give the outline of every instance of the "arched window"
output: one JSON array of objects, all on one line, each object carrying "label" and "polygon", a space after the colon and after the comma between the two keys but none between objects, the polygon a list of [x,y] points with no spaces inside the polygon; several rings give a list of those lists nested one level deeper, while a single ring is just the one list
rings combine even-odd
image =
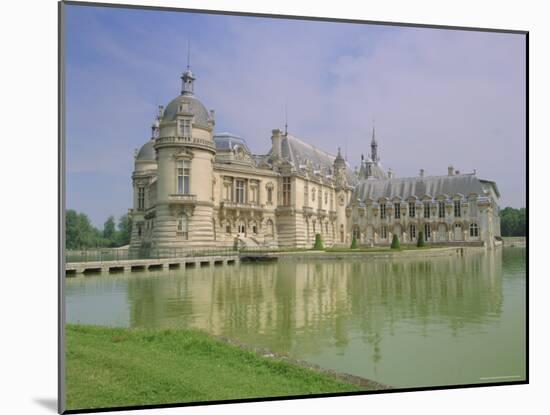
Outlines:
[{"label": "arched window", "polygon": [[416,202],[412,201],[413,202],[409,202],[409,217],[415,217],[416,215]]},{"label": "arched window", "polygon": [[382,239],[386,239],[387,237],[387,228],[386,226],[382,226],[381,229],[381,237]]},{"label": "arched window", "polygon": [[469,227],[470,237],[478,237],[479,235],[479,228],[477,224],[478,223],[471,223]]},{"label": "arched window", "polygon": [[268,219],[266,223],[267,231],[267,232],[269,236],[273,236],[274,234],[274,225],[272,220],[270,219]]},{"label": "arched window", "polygon": [[416,238],[416,226],[414,225],[410,225],[409,230],[411,240]]},{"label": "arched window", "polygon": [[443,201],[439,201],[438,204],[438,217],[440,218],[444,218],[445,216],[445,202]]},{"label": "arched window", "polygon": [[424,227],[424,234],[426,239],[429,239],[431,236],[431,229],[429,224],[425,224]]},{"label": "arched window", "polygon": [[455,200],[454,203],[454,216],[457,217],[461,217],[461,201],[459,200]]},{"label": "arched window", "polygon": [[424,202],[423,206],[424,206],[423,210],[424,216],[424,218],[430,218],[430,213],[431,203],[429,202]]},{"label": "arched window", "polygon": [[394,216],[397,220],[398,219],[401,217],[401,204],[399,203],[394,203]]},{"label": "arched window", "polygon": [[386,217],[386,205],[385,203],[381,203],[380,206],[380,217],[381,219],[385,219]]},{"label": "arched window", "polygon": [[186,214],[183,214],[178,218],[177,223],[177,233],[181,236],[186,240],[188,239],[188,219]]}]

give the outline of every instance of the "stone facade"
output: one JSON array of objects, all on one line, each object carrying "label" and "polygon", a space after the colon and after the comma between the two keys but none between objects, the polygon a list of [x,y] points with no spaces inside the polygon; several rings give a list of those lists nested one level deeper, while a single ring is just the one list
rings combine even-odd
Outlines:
[{"label": "stone facade", "polygon": [[428,240],[436,242],[483,241],[490,247],[499,235],[498,204],[499,193],[495,183],[478,179],[474,174],[462,175],[450,170],[448,176],[397,179],[391,171],[386,172],[381,165],[376,138],[373,130],[370,155],[361,158],[361,167],[353,172],[338,150],[336,157],[280,129],[271,130],[271,151],[262,155],[253,154],[243,139],[230,133],[214,133],[215,113],[207,110],[194,94],[194,75],[189,68],[182,74],[182,93],[165,107],[161,107],[152,128],[151,139],[135,154],[135,167],[132,177],[134,198],[130,216],[133,222],[130,249],[135,252],[150,249],[191,249],[233,245],[285,247],[312,247],[318,232],[326,245],[349,245],[354,234],[360,244],[375,245],[389,244],[393,234],[398,234],[403,243],[414,243],[420,230],[428,231]]}]

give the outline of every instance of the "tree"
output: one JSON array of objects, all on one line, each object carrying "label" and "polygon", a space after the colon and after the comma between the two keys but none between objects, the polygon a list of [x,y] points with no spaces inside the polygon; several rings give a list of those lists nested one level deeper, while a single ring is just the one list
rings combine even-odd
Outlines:
[{"label": "tree", "polygon": [[420,231],[418,235],[417,246],[418,247],[425,247],[426,245],[426,243],[424,239],[424,235],[422,231]]},{"label": "tree", "polygon": [[501,235],[504,236],[526,236],[527,226],[526,209],[524,208],[517,209],[509,207],[506,207],[500,211]]},{"label": "tree", "polygon": [[354,233],[352,237],[352,241],[351,244],[350,249],[357,249],[357,241],[355,233]]},{"label": "tree", "polygon": [[93,247],[97,244],[99,235],[97,230],[91,223],[87,215],[83,213],[79,213],[69,208],[66,212],[66,249],[77,249]]},{"label": "tree", "polygon": [[117,244],[120,246],[128,245],[130,243],[132,228],[132,222],[128,215],[124,213],[119,219],[118,225],[117,240]]},{"label": "tree", "polygon": [[110,215],[104,224],[103,231],[103,238],[108,241],[112,241],[114,236],[115,236],[115,221],[114,216]]},{"label": "tree", "polygon": [[400,249],[400,242],[398,237],[397,234],[394,234],[392,239],[391,248],[392,249]]},{"label": "tree", "polygon": [[315,238],[315,243],[313,249],[316,250],[320,250],[324,249],[322,240],[321,235],[322,234],[316,233]]}]

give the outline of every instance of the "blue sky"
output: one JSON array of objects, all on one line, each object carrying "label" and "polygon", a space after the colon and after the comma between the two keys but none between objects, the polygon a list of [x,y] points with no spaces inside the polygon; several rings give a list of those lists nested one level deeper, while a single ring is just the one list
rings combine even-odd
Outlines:
[{"label": "blue sky", "polygon": [[352,166],[358,164],[361,153],[366,153],[374,120],[383,166],[392,168],[399,177],[416,176],[420,168],[433,175],[445,174],[450,163],[463,172],[477,171],[479,177],[496,181],[502,194],[502,206],[525,207],[525,43],[522,35],[242,17],[158,11],[72,6],[67,7],[66,65],[67,113],[67,207],[87,213],[96,226],[101,226],[109,215],[121,216],[131,205],[131,177],[134,151],[149,139],[151,124],[158,105],[165,105],[180,92],[180,75],[187,63],[187,41],[191,42],[191,66],[197,77],[195,93],[207,107],[216,109],[216,132],[229,131],[245,138],[254,153],[269,151],[271,129],[284,126],[285,104],[288,109],[289,132],[333,154],[341,146]]}]

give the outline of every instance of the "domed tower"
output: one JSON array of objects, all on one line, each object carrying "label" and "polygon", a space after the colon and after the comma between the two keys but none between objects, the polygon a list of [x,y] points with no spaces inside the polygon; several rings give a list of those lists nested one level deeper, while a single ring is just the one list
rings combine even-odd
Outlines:
[{"label": "domed tower", "polygon": [[152,201],[154,197],[156,181],[157,167],[156,156],[154,146],[154,141],[158,134],[159,124],[163,108],[159,106],[159,111],[151,128],[151,138],[135,153],[134,166],[134,170],[132,175],[133,193],[133,207],[130,212],[131,219],[133,224],[130,245],[130,250],[133,255],[138,254],[143,247],[150,243],[151,234],[146,231],[146,213],[151,207]]},{"label": "domed tower", "polygon": [[211,178],[213,174],[213,164],[216,151],[213,139],[214,120],[213,111],[208,111],[205,107],[194,95],[194,82],[196,78],[188,66],[181,77],[182,83],[181,93],[167,105],[160,120],[158,135],[154,142],[158,164],[157,179],[157,198],[154,222],[152,244],[152,249],[177,248],[188,248],[211,244],[214,239],[212,223],[213,208]]}]

